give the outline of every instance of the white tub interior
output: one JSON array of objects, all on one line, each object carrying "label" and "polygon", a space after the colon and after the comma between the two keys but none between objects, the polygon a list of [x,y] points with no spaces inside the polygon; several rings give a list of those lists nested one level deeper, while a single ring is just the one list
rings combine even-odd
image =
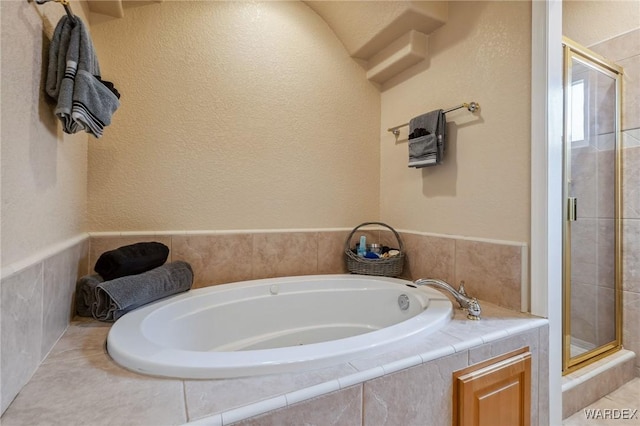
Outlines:
[{"label": "white tub interior", "polygon": [[[116,322],[110,331],[107,344],[109,353],[116,362],[134,371],[163,376],[187,378],[224,378],[276,373],[323,367],[362,355],[391,349],[394,342],[418,333],[426,333],[440,328],[450,320],[452,313],[451,302],[438,291],[428,288],[417,289],[405,286],[411,282],[398,279],[352,275],[326,275],[267,279],[222,285],[195,290],[143,307],[124,316]],[[406,310],[400,309],[399,298],[409,302]]]}]

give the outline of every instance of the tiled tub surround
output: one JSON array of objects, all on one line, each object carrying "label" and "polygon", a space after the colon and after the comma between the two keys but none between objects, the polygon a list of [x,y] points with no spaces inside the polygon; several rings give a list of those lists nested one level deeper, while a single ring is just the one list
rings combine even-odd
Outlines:
[{"label": "tiled tub surround", "polygon": [[72,304],[76,281],[79,274],[87,270],[87,260],[89,248],[89,239],[85,233],[34,255],[24,261],[6,266],[2,270],[0,304],[1,338],[0,355],[1,361],[0,388],[2,411],[6,409],[20,390],[28,381],[67,328],[73,315]]},{"label": "tiled tub surround", "polygon": [[548,425],[548,415],[545,398],[548,393],[547,376],[548,355],[545,343],[548,338],[547,321],[483,302],[484,316],[481,321],[468,321],[460,310],[445,328],[432,334],[414,337],[399,345],[392,351],[373,357],[363,357],[327,368],[303,372],[224,380],[195,380],[161,379],[130,372],[114,364],[105,351],[104,344],[110,325],[83,319],[73,323],[1,419],[3,426],[33,424],[143,424],[166,425],[193,422],[203,425],[240,423],[247,425],[282,424],[334,424],[375,426],[407,424],[451,425],[452,371],[528,345],[532,353],[532,425]]},{"label": "tiled tub surround", "polygon": [[[75,284],[78,277],[91,272],[99,255],[107,250],[140,241],[160,241],[171,249],[170,260],[186,260],[194,267],[196,287],[260,278],[314,274],[346,273],[343,253],[345,240],[352,229],[317,230],[211,232],[101,233],[83,234],[2,269],[1,296],[1,332],[2,336],[0,390],[3,412],[34,373],[53,345],[66,329],[72,316]],[[411,232],[400,232],[407,254],[404,278],[414,279],[425,277],[443,279],[454,284],[465,279],[469,293],[481,299],[516,310],[521,308],[521,288],[526,288],[527,247],[523,244],[473,240]],[[366,230],[367,239],[396,246],[397,242],[391,232]]]},{"label": "tiled tub surround", "polygon": [[[209,231],[146,233],[91,233],[91,243],[89,265],[93,265],[102,252],[121,246],[141,241],[158,241],[170,247],[170,259],[188,261],[194,269],[194,288],[239,281],[286,276],[347,273],[344,257],[344,244],[351,230],[335,229],[331,230],[252,231],[221,232]],[[528,282],[528,248],[526,244],[500,241],[476,240],[460,237],[436,235],[406,231],[399,231],[407,255],[403,277],[412,280],[420,278],[435,278],[444,280],[456,286],[464,280],[468,293],[480,299],[514,310],[527,310]],[[361,235],[367,235],[367,241],[397,247],[398,243],[394,235],[386,230],[364,230],[353,235],[353,245]]]}]

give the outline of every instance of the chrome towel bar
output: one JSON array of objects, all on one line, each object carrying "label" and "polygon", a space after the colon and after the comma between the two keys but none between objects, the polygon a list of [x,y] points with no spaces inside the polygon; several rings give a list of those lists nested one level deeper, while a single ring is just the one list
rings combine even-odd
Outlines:
[{"label": "chrome towel bar", "polygon": [[[445,114],[455,110],[463,108],[467,108],[472,113],[480,109],[480,105],[476,102],[472,102],[468,103],[463,103],[457,106],[444,110]],[[400,133],[398,129],[409,125],[409,123],[405,123],[400,125],[392,127],[387,129],[387,131],[391,132],[397,137]]]}]

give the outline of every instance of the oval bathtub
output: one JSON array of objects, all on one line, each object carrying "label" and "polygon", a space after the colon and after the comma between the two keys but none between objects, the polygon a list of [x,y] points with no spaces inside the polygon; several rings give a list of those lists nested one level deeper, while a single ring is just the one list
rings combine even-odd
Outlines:
[{"label": "oval bathtub", "polygon": [[112,326],[107,339],[107,348],[110,355],[118,364],[140,373],[179,378],[226,378],[286,372],[323,367],[346,361],[360,355],[392,349],[393,344],[416,333],[434,331],[445,325],[451,318],[453,310],[450,300],[435,289],[406,287],[411,282],[392,278],[352,275],[319,275],[255,280],[196,289],[140,308],[125,315]]}]

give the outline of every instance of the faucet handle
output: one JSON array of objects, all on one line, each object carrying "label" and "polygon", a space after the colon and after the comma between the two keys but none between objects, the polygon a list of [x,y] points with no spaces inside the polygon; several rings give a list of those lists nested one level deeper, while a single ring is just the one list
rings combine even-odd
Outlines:
[{"label": "faucet handle", "polygon": [[468,296],[468,295],[465,290],[464,283],[465,283],[463,279],[462,281],[461,279],[459,288],[457,292],[464,296]]},{"label": "faucet handle", "polygon": [[476,298],[472,298],[472,299],[467,308],[467,318],[473,320],[480,320],[481,310],[480,304],[479,303]]}]

